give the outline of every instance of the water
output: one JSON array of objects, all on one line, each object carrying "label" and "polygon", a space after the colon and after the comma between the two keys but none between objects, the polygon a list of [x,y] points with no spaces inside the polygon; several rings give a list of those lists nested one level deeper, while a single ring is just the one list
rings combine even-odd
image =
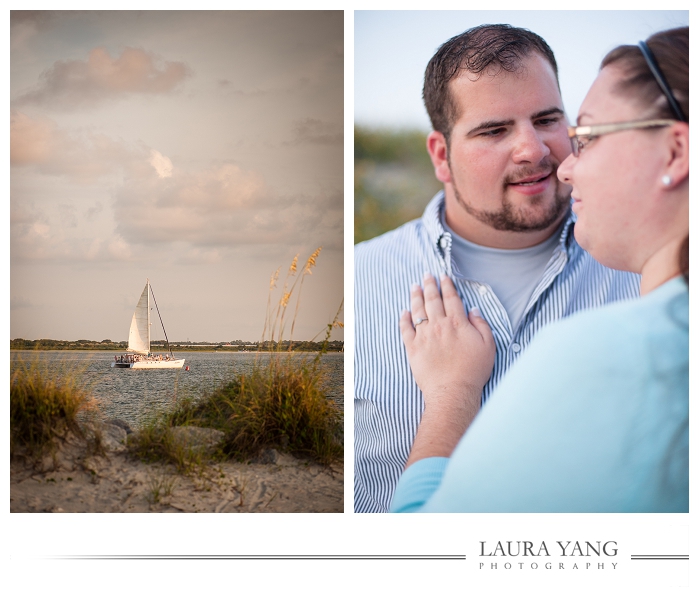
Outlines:
[{"label": "water", "polygon": [[[91,394],[98,399],[105,418],[120,418],[135,427],[150,414],[172,406],[176,400],[188,397],[197,398],[241,373],[250,372],[257,358],[262,364],[269,359],[270,355],[250,353],[177,352],[176,357],[185,359],[185,366],[189,366],[190,370],[147,370],[110,368],[115,355],[107,352],[71,351],[12,351],[11,359],[20,358],[26,362],[38,359],[57,373],[63,368],[73,372],[81,372],[84,381],[89,385]],[[325,388],[326,394],[340,405],[344,405],[343,385],[344,375],[344,353],[331,353],[322,356],[321,361],[328,374]],[[313,360],[314,354],[293,354],[292,360]]]}]

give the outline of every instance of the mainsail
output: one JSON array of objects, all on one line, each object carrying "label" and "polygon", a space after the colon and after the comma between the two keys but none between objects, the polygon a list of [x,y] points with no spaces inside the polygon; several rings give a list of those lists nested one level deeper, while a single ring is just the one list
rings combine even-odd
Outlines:
[{"label": "mainsail", "polygon": [[133,315],[129,334],[128,351],[140,354],[147,355],[150,351],[149,301],[149,283],[147,283],[139,300]]}]

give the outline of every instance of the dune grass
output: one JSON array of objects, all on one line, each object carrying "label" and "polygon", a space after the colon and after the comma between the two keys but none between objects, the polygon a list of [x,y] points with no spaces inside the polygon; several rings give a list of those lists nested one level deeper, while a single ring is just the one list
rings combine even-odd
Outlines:
[{"label": "dune grass", "polygon": [[[323,389],[324,373],[318,354],[313,358],[274,353],[266,356],[269,360],[256,363],[251,372],[238,374],[230,381],[199,399],[186,398],[179,401],[174,409],[155,415],[129,437],[129,446],[132,454],[148,462],[166,462],[174,465],[179,472],[192,473],[201,470],[207,458],[247,460],[254,458],[265,448],[273,448],[308,458],[323,464],[327,464],[342,457],[343,451],[342,432],[343,416],[340,407],[326,395]],[[177,440],[171,429],[177,426],[193,426],[218,429],[224,433],[223,440],[214,451],[208,453],[191,448]]]},{"label": "dune grass", "polygon": [[[260,347],[268,340],[278,349],[270,354],[259,353],[251,372],[238,374],[230,381],[200,399],[187,398],[178,402],[173,409],[151,420],[129,439],[132,452],[144,460],[172,462],[179,471],[190,471],[202,466],[202,451],[193,451],[175,441],[170,431],[173,426],[195,426],[220,430],[225,436],[213,456],[243,460],[254,458],[262,449],[273,448],[307,457],[321,463],[329,463],[343,456],[342,428],[343,416],[341,408],[327,397],[323,389],[325,375],[321,360],[334,328],[342,325],[338,318],[343,305],[325,329],[325,338],[319,351],[312,357],[293,353],[293,333],[299,309],[303,279],[311,273],[321,251],[319,247],[306,261],[301,276],[297,277],[298,255],[294,258],[285,278],[279,300],[273,297],[280,269],[271,276],[266,316]],[[295,294],[296,301],[290,325],[290,338],[281,342],[288,325],[287,311]]]},{"label": "dune grass", "polygon": [[296,360],[282,359],[273,355],[268,364],[255,366],[251,373],[241,375],[201,400],[183,402],[172,415],[171,425],[193,425],[220,429],[225,435],[221,448],[225,455],[240,459],[250,458],[264,448],[275,448],[307,456],[325,464],[342,455],[341,432],[342,417],[339,407],[326,397],[322,389],[322,371],[313,362],[300,363]]},{"label": "dune grass", "polygon": [[99,437],[94,435],[87,439],[81,423],[97,411],[96,402],[91,395],[82,375],[86,366],[73,362],[60,364],[56,371],[49,371],[48,364],[33,360],[27,362],[16,356],[11,362],[10,397],[10,426],[11,456],[21,451],[31,457],[38,458],[56,449],[60,441],[67,439],[71,435],[81,439],[90,440],[99,444]]},{"label": "dune grass", "polygon": [[172,419],[172,414],[164,413],[154,415],[132,434],[127,437],[127,445],[131,454],[145,462],[152,463],[159,462],[174,465],[178,473],[188,474],[201,470],[204,465],[204,454],[189,447],[184,443],[178,441],[172,431],[173,424]]}]

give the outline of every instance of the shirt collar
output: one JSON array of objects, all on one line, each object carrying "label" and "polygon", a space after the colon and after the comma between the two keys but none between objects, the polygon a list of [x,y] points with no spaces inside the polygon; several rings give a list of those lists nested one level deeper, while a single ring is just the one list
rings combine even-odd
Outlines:
[{"label": "shirt collar", "polygon": [[[422,216],[422,221],[431,244],[447,275],[452,276],[452,265],[451,254],[452,238],[450,233],[443,228],[441,215],[445,207],[445,200],[444,191],[440,190],[427,205]],[[577,217],[569,207],[565,223],[560,234],[558,250],[568,253],[578,246],[574,239],[573,231]]]},{"label": "shirt collar", "polygon": [[447,275],[452,276],[451,251],[451,245],[452,241],[451,234],[445,230],[442,224],[442,213],[445,208],[445,200],[444,191],[440,190],[432,199],[426,207],[422,217],[422,222],[428,237],[431,246],[434,251]]}]

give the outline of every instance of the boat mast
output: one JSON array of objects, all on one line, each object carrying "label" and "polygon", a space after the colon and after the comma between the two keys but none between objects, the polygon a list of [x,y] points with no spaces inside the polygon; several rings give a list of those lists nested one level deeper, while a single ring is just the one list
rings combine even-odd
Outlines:
[{"label": "boat mast", "polygon": [[169,342],[166,331],[165,332],[164,324],[157,305],[157,302],[154,295],[152,288],[149,283],[149,287],[154,300],[154,303],[156,307],[157,312],[159,316],[163,330],[166,340],[168,353],[172,354],[170,347]]},{"label": "boat mast", "polygon": [[[148,354],[150,354],[151,335],[150,330],[151,325],[150,318],[150,309],[149,296],[147,292],[147,323],[148,345]],[[147,277],[147,285],[152,294],[152,289],[150,286],[149,280]]]}]

